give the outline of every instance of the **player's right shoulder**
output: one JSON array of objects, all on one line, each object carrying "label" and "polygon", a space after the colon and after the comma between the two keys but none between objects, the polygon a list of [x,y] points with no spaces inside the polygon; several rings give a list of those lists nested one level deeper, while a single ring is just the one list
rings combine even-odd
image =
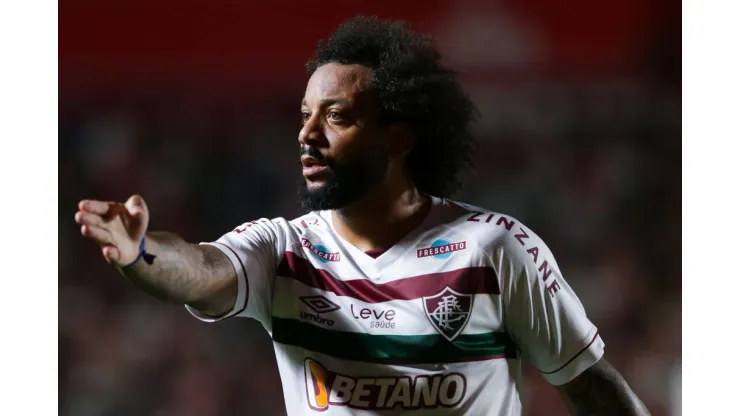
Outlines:
[{"label": "player's right shoulder", "polygon": [[282,238],[289,241],[300,239],[300,236],[313,233],[317,233],[330,232],[331,228],[323,212],[310,212],[299,217],[289,220],[284,217],[276,217],[270,218],[264,217],[248,221],[239,225],[227,233],[227,235],[236,235],[248,238],[252,237],[259,238]]},{"label": "player's right shoulder", "polygon": [[282,227],[286,227],[290,225],[289,221],[282,217],[270,218],[263,217],[256,219],[247,221],[234,228],[231,232],[238,233],[242,233],[247,232],[251,230],[266,229],[278,229]]}]

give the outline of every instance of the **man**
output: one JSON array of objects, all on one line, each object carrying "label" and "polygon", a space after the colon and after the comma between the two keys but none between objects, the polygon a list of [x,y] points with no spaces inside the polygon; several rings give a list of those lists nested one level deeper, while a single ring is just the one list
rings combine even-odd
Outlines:
[{"label": "man", "polygon": [[298,136],[304,177],[299,198],[309,213],[295,220],[265,219],[245,223],[213,243],[189,244],[173,233],[148,231],[149,212],[141,196],[132,196],[125,204],[87,200],[81,202],[76,217],[83,235],[101,244],[104,257],[140,288],[160,299],[183,304],[197,319],[213,322],[232,317],[251,317],[261,322],[273,339],[289,415],[327,411],[337,414],[372,414],[415,410],[422,414],[522,415],[521,359],[529,360],[562,394],[574,414],[644,415],[648,412],[615,369],[603,358],[604,344],[579,301],[562,276],[550,250],[536,234],[514,218],[444,198],[457,188],[457,174],[469,164],[474,145],[470,129],[474,108],[428,38],[410,32],[403,24],[370,18],[354,18],[340,27],[307,64],[310,76],[301,108],[303,126]]}]

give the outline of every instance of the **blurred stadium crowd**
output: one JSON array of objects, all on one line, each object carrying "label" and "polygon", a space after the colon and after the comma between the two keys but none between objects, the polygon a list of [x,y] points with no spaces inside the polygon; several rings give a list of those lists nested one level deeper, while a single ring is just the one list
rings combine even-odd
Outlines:
[{"label": "blurred stadium crowd", "polygon": [[[235,88],[217,90],[176,81],[136,88],[109,85],[103,89],[79,91],[62,90],[60,95],[59,156],[59,358],[60,415],[109,415],[203,416],[248,414],[284,415],[282,392],[269,337],[255,321],[238,319],[215,324],[200,323],[181,306],[158,303],[135,290],[104,262],[97,248],[80,237],[72,216],[81,198],[124,200],[133,193],[143,194],[152,212],[151,228],[175,231],[191,242],[213,240],[244,222],[262,217],[293,217],[301,214],[294,197],[300,174],[297,143],[299,103],[303,92],[299,82],[266,92]],[[629,71],[538,70],[510,63],[533,59],[517,55],[528,49],[533,56],[544,53],[513,36],[518,52],[491,58],[471,70],[470,56],[455,53],[456,31],[441,25],[437,35],[454,64],[464,68],[463,82],[482,112],[475,130],[481,145],[477,156],[478,168],[455,198],[514,216],[536,231],[553,251],[566,278],[573,287],[607,344],[607,357],[617,367],[655,415],[680,415],[681,334],[680,203],[680,67],[672,39],[658,39],[648,51],[639,51]],[[530,367],[526,367],[526,397],[530,415],[565,414],[558,394]]]}]

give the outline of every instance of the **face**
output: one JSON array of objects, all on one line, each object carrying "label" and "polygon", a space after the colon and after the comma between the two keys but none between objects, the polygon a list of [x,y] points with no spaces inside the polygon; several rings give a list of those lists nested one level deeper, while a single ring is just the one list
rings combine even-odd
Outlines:
[{"label": "face", "polygon": [[367,68],[360,65],[344,65],[331,63],[318,67],[309,80],[301,108],[303,126],[299,134],[303,175],[299,191],[302,208],[310,210],[340,209],[355,202],[384,180],[389,162],[389,139],[385,128],[380,126],[374,100],[370,91],[371,73]]}]

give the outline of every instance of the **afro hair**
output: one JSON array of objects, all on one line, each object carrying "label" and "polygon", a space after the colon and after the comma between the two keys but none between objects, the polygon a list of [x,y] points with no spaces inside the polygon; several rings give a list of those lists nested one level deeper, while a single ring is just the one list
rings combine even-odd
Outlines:
[{"label": "afro hair", "polygon": [[477,145],[471,133],[471,125],[477,113],[475,107],[458,82],[454,71],[442,65],[440,54],[430,36],[412,32],[406,22],[359,16],[341,24],[328,40],[320,42],[313,57],[306,65],[309,75],[322,65],[330,63],[347,64],[359,64],[368,68],[372,74],[371,88],[377,99],[379,118],[385,124],[401,122],[410,125],[416,134],[413,148],[407,157],[407,172],[421,192],[447,198],[462,186],[459,177],[464,169],[473,167],[472,157]]}]

